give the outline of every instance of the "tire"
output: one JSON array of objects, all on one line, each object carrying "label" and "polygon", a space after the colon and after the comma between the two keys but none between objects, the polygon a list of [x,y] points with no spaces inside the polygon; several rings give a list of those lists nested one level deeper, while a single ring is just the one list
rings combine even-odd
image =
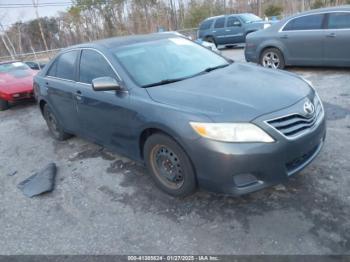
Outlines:
[{"label": "tire", "polygon": [[269,48],[264,50],[260,58],[260,63],[263,67],[277,69],[284,69],[285,67],[285,62],[284,57],[282,53],[279,49],[275,48]]},{"label": "tire", "polygon": [[1,99],[0,100],[0,111],[4,111],[8,109],[9,108],[9,104],[8,101]]},{"label": "tire", "polygon": [[71,137],[71,135],[65,132],[64,132],[63,128],[50,108],[47,104],[45,104],[43,109],[44,117],[45,119],[50,132],[50,135],[55,139],[59,141],[63,141]]},{"label": "tire", "polygon": [[215,44],[216,48],[217,46],[216,42],[214,38],[215,37],[209,36],[205,38],[205,42],[206,40],[207,42]]},{"label": "tire", "polygon": [[170,195],[177,197],[184,197],[193,194],[196,190],[197,185],[196,180],[195,172],[189,158],[183,149],[170,137],[164,134],[158,133],[152,135],[146,140],[143,153],[146,165],[156,185],[165,192]]}]

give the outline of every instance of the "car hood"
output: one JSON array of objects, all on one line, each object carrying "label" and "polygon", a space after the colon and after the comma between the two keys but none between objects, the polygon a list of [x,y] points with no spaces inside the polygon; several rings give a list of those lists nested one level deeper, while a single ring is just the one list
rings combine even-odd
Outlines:
[{"label": "car hood", "polygon": [[0,73],[0,91],[2,92],[12,94],[10,93],[15,93],[32,90],[33,86],[33,78],[36,74],[36,72],[32,70],[15,70],[10,72],[4,73]]},{"label": "car hood", "polygon": [[262,115],[286,108],[292,105],[313,92],[307,83],[294,74],[284,72],[277,70],[265,69],[259,66],[236,63],[231,65],[203,75],[170,84],[148,88],[147,89],[150,96],[154,101],[174,107],[179,110],[183,110],[195,113],[205,114],[215,122],[250,121]]}]

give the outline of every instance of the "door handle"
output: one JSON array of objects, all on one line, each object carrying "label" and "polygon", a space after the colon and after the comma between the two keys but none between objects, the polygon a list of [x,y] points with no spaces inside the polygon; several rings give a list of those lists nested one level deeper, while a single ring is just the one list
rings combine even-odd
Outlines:
[{"label": "door handle", "polygon": [[76,93],[76,99],[80,101],[81,99],[82,101],[82,96],[81,98],[82,92],[79,90],[77,90]]},{"label": "door handle", "polygon": [[288,35],[284,35],[279,38],[283,39],[288,39],[290,37]]},{"label": "door handle", "polygon": [[327,37],[332,38],[336,37],[336,34],[334,33],[330,33],[325,36]]},{"label": "door handle", "polygon": [[228,32],[232,31],[229,29],[224,30],[227,32]]}]

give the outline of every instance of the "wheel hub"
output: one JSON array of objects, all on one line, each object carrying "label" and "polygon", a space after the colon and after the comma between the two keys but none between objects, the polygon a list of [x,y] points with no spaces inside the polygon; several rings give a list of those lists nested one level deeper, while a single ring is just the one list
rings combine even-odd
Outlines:
[{"label": "wheel hub", "polygon": [[182,170],[179,160],[177,156],[174,152],[167,148],[162,146],[157,150],[155,160],[157,168],[159,172],[160,177],[173,184],[178,184],[182,182],[183,181]]}]

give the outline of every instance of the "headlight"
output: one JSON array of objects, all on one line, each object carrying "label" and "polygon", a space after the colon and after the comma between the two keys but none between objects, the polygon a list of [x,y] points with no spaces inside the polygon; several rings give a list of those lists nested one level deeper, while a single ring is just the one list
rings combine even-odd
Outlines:
[{"label": "headlight", "polygon": [[270,27],[272,25],[270,24],[264,24],[263,28],[265,29]]},{"label": "headlight", "polygon": [[226,142],[262,142],[269,143],[274,142],[274,139],[259,127],[253,124],[249,123],[205,123],[189,122],[192,127],[200,136],[215,140]]}]

